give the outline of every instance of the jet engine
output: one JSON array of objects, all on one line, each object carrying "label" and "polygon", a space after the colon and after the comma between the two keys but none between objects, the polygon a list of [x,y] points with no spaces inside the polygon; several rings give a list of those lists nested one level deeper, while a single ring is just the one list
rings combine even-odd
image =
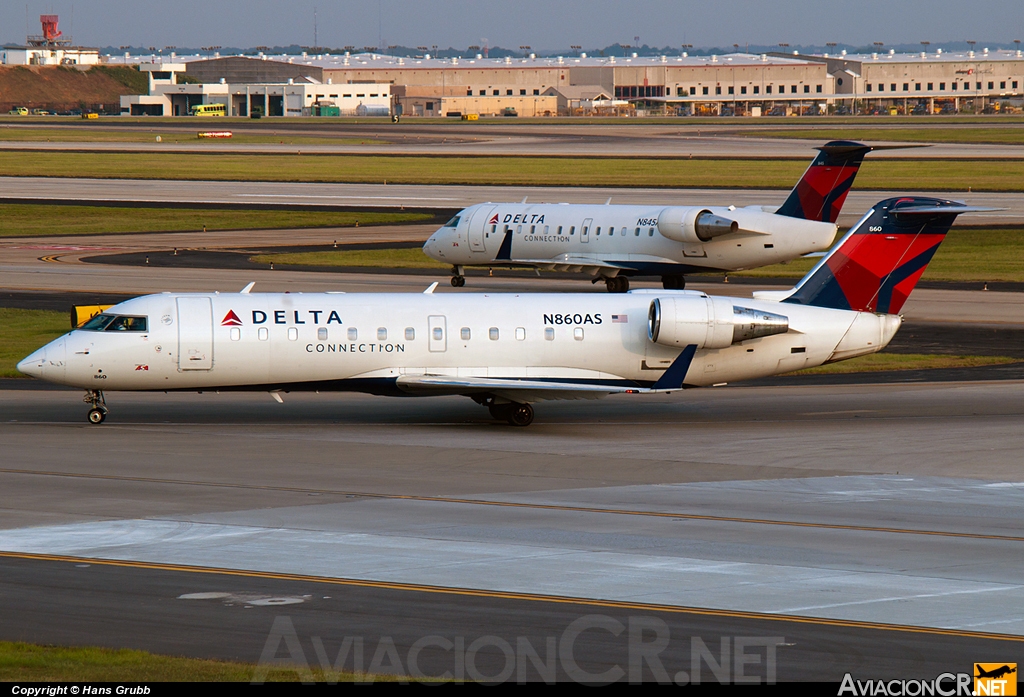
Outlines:
[{"label": "jet engine", "polygon": [[680,242],[698,244],[707,242],[718,236],[739,232],[739,224],[735,221],[716,214],[707,209],[688,207],[670,207],[661,211],[658,220],[658,230],[665,237]]},{"label": "jet engine", "polygon": [[787,217],[766,212],[760,207],[733,208],[667,207],[660,212],[657,223],[657,227],[661,235],[674,241],[691,244],[703,244],[723,235],[739,233],[749,235],[785,235],[805,242],[813,240],[815,248],[826,249],[831,243],[838,228],[835,224]]},{"label": "jet engine", "polygon": [[732,299],[694,294],[653,299],[649,308],[648,334],[651,341],[664,345],[681,347],[694,344],[699,348],[718,349],[752,339],[786,333],[790,327],[788,317],[770,312],[736,305]]}]

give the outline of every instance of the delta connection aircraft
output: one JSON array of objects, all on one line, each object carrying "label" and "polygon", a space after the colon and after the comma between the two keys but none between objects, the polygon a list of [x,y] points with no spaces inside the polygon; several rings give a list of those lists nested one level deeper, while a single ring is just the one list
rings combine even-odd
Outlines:
[{"label": "delta connection aircraft", "polygon": [[548,204],[482,203],[464,209],[433,234],[424,245],[424,252],[433,259],[452,265],[452,286],[465,286],[465,266],[513,266],[587,273],[593,281],[604,280],[610,292],[627,292],[630,276],[661,276],[664,289],[684,289],[684,274],[713,271],[734,271],[778,263],[828,249],[835,237],[837,218],[865,155],[872,150],[898,146],[874,147],[847,141],[835,141],[825,144],[781,207],[769,206],[726,207]]},{"label": "delta connection aircraft", "polygon": [[793,290],[757,293],[754,299],[709,296],[695,291],[653,290],[616,294],[431,294],[436,282],[423,294],[252,294],[251,284],[238,294],[201,293],[148,295],[119,303],[19,362],[18,370],[47,381],[86,389],[90,422],[101,423],[106,415],[105,390],[266,390],[281,402],[280,392],[295,390],[351,390],[386,395],[464,395],[489,408],[492,417],[525,427],[534,420],[533,402],[552,399],[598,398],[615,393],[656,393],[766,376],[876,352],[886,346],[901,324],[900,310],[958,213],[982,210],[946,200],[908,197],[880,201]]}]

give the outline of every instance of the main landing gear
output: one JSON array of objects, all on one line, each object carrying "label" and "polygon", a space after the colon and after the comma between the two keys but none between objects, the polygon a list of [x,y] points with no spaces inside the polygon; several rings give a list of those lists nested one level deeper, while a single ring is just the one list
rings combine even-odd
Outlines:
[{"label": "main landing gear", "polygon": [[664,289],[669,290],[681,290],[685,289],[685,277],[681,275],[667,275],[662,277],[662,284]]},{"label": "main landing gear", "polygon": [[534,421],[534,411],[531,405],[526,403],[517,403],[513,402],[505,403],[496,403],[492,398],[485,403],[493,419],[506,421],[511,425],[519,427],[529,426]]},{"label": "main landing gear", "polygon": [[103,423],[106,417],[108,410],[105,404],[105,399],[102,391],[96,390],[89,390],[83,399],[84,402],[91,405],[87,418],[90,423],[97,425]]},{"label": "main landing gear", "polygon": [[629,279],[625,276],[616,276],[614,277],[606,277],[605,280],[608,292],[613,293],[626,293],[629,289]]},{"label": "main landing gear", "polygon": [[464,268],[460,266],[453,266],[452,271],[451,285],[454,287],[461,287],[465,286]]}]

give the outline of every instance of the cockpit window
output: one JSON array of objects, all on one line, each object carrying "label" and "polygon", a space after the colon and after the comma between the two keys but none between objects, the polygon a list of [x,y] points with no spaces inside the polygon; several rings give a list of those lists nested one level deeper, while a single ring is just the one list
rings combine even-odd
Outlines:
[{"label": "cockpit window", "polygon": [[105,327],[104,331],[111,332],[109,331],[147,332],[147,318],[136,316],[117,316],[114,320]]},{"label": "cockpit window", "polygon": [[447,222],[443,227],[447,227],[456,228],[460,221],[460,217],[461,216],[457,215]]},{"label": "cockpit window", "polygon": [[115,319],[115,315],[99,314],[86,322],[80,329],[94,331],[102,331],[111,321]]},{"label": "cockpit window", "polygon": [[97,331],[114,331],[137,332],[146,332],[148,328],[148,324],[147,317],[141,316],[118,316],[106,314],[100,314],[86,322],[81,328],[82,330]]}]

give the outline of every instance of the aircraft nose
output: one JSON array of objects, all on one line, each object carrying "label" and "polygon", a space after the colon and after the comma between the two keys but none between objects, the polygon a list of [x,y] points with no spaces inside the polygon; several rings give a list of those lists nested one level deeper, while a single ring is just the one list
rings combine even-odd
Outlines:
[{"label": "aircraft nose", "polygon": [[433,259],[440,261],[444,261],[443,254],[440,253],[441,246],[439,239],[441,232],[439,231],[433,234],[426,242],[424,245],[423,250],[425,254]]},{"label": "aircraft nose", "polygon": [[17,370],[22,373],[34,377],[42,377],[44,366],[46,362],[46,347],[44,346],[25,358],[16,365]]}]

